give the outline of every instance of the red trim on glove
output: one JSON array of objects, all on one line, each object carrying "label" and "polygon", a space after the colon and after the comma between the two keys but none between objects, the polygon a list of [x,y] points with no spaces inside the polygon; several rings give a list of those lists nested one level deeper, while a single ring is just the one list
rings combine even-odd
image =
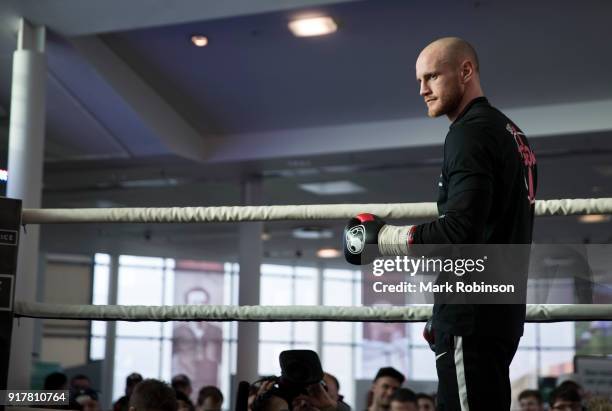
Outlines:
[{"label": "red trim on glove", "polygon": [[367,213],[361,213],[356,216],[357,219],[362,223],[369,221],[373,221],[375,220],[375,216],[373,214]]},{"label": "red trim on glove", "polygon": [[414,245],[416,229],[416,225],[413,225],[410,229],[408,233],[407,243],[410,247],[413,243]]}]

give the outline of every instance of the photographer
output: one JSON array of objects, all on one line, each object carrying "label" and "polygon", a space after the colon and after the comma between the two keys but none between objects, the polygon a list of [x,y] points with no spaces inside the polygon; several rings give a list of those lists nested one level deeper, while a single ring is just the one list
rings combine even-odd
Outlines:
[{"label": "photographer", "polygon": [[252,411],[283,411],[289,409],[299,411],[349,411],[351,407],[335,399],[328,391],[323,380],[323,373],[318,355],[314,351],[304,350],[283,351],[280,355],[281,377],[266,377],[254,384],[260,383],[256,397],[252,403]]}]

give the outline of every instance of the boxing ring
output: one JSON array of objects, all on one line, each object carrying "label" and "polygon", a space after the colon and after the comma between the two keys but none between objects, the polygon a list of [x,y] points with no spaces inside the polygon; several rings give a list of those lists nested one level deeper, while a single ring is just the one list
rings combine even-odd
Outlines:
[{"label": "boxing ring", "polygon": [[[15,301],[13,316],[47,319],[146,321],[250,321],[263,322],[286,321],[340,321],[363,322],[425,322],[431,315],[432,305],[393,307],[286,306],[192,306],[186,305],[164,306],[76,305],[51,304],[22,301]],[[184,223],[239,222],[296,220],[329,220],[348,219],[360,213],[369,212],[387,220],[398,219],[437,218],[436,203],[403,203],[399,204],[354,204],[218,207],[124,208],[60,209],[24,209],[20,220],[24,226],[35,224],[116,223]],[[564,305],[527,305],[526,317],[529,322],[612,320],[612,305]],[[537,216],[561,216],[603,214],[612,215],[612,198],[536,200],[535,209]]]}]

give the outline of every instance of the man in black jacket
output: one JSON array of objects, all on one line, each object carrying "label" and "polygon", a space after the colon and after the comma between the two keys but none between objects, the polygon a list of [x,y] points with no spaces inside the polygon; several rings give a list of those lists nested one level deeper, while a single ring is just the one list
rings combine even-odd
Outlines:
[{"label": "man in black jacket", "polygon": [[[378,244],[380,254],[411,254],[410,248],[418,249],[418,244],[440,245],[495,244],[501,257],[490,273],[501,268],[500,263],[508,260],[506,250],[531,243],[537,178],[536,159],[524,134],[510,119],[489,104],[480,85],[478,58],[472,46],[462,39],[450,37],[436,40],[423,49],[416,62],[416,77],[430,117],[447,116],[451,123],[444,145],[444,159],[439,182],[438,205],[439,218],[429,223],[400,227],[389,226],[372,214],[360,214],[349,222],[345,232],[345,257],[353,264],[369,263],[365,245]],[[435,350],[438,376],[438,410],[497,410],[509,410],[511,402],[509,367],[523,332],[526,305],[521,297],[508,304],[481,305],[469,299],[467,304],[449,304],[435,300],[432,322],[428,324],[426,336]],[[506,269],[518,285],[526,286],[528,255],[523,252],[529,246],[522,246],[519,262],[511,261],[514,271]],[[393,239],[392,253],[382,248],[388,238]]]},{"label": "man in black jacket", "polygon": [[[442,38],[428,45],[419,55],[416,65],[416,76],[430,117],[447,116],[451,123],[444,145],[444,160],[439,183],[438,209],[440,216],[436,221],[411,227],[411,241],[415,244],[531,244],[537,176],[536,161],[525,136],[517,126],[501,112],[490,105],[484,96],[480,83],[478,58],[472,46],[460,38]],[[511,401],[509,367],[523,332],[525,304],[497,305],[455,305],[435,304],[433,319],[437,371],[439,378],[439,410],[509,410]]]}]

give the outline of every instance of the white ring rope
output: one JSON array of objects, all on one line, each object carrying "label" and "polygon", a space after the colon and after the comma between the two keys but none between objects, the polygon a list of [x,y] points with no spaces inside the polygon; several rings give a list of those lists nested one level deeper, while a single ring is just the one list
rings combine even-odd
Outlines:
[{"label": "white ring rope", "polygon": [[[200,305],[150,306],[100,305],[74,305],[35,303],[16,301],[14,310],[15,316],[35,318],[58,319],[145,321],[250,321],[265,322],[288,321],[331,321],[354,322],[423,322],[430,318],[432,311],[432,305],[425,305],[401,307],[381,307],[305,306],[222,306]],[[528,322],[552,322],[569,321],[612,320],[612,304],[552,305],[528,304],[526,312]]]},{"label": "white ring rope", "polygon": [[[375,214],[384,219],[415,218],[434,218],[438,216],[436,203],[397,203],[395,204],[341,204],[319,205],[249,206],[214,207],[129,208],[92,208],[70,209],[23,209],[22,224],[73,223],[186,223],[297,220],[313,220],[348,219],[360,213],[368,212]],[[599,198],[597,199],[576,199],[542,200],[536,201],[536,215],[542,216],[561,215],[612,214],[612,198]]]}]

